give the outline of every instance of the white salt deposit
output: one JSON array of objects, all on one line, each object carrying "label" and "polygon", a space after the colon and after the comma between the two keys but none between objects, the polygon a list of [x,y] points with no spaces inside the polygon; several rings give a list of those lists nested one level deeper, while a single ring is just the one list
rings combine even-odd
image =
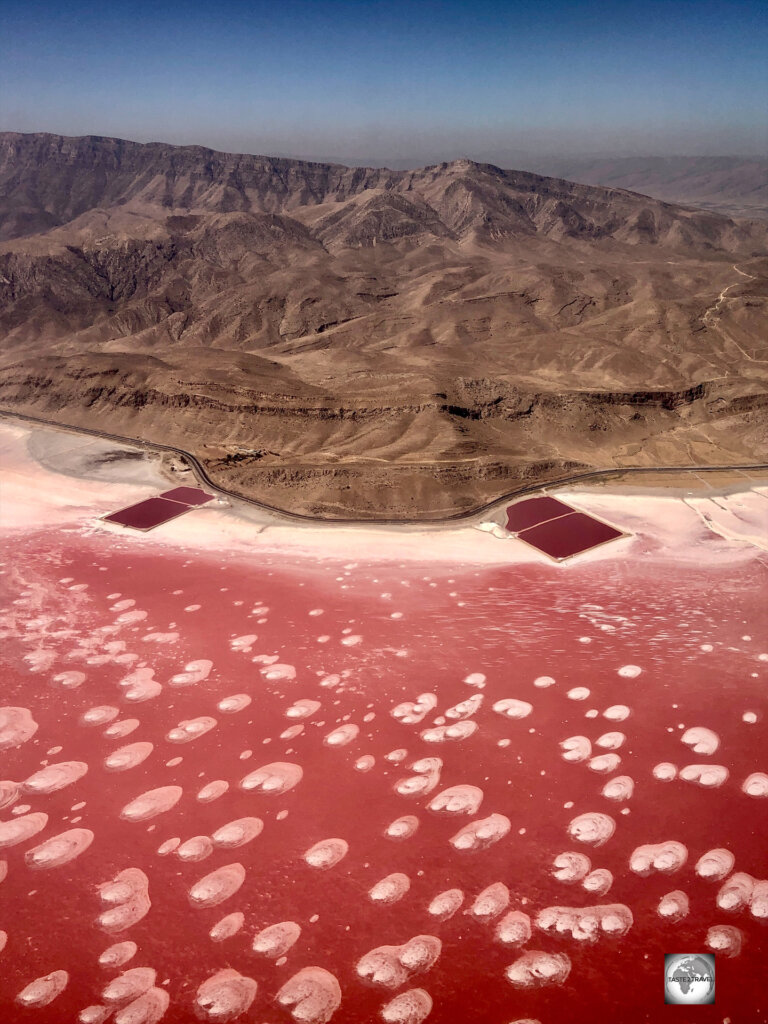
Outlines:
[{"label": "white salt deposit", "polygon": [[681,742],[692,748],[695,753],[710,755],[714,754],[718,748],[720,744],[719,738],[715,732],[710,729],[703,727],[694,727],[686,730],[681,737]]},{"label": "white salt deposit", "polygon": [[448,726],[440,726],[422,731],[420,735],[422,740],[431,743],[436,743],[443,742],[447,740],[463,740],[468,738],[476,732],[478,727],[474,720],[462,720]]},{"label": "white salt deposit", "polygon": [[242,864],[238,863],[232,863],[218,868],[202,878],[191,887],[188,894],[191,903],[198,907],[209,907],[218,905],[228,899],[238,891],[245,880],[246,872]]},{"label": "white salt deposit", "polygon": [[248,791],[257,789],[264,794],[280,795],[295,787],[301,780],[303,776],[303,770],[299,765],[285,762],[274,762],[263,766],[245,776],[239,784],[241,789]]},{"label": "white salt deposit", "polygon": [[428,713],[437,706],[437,697],[431,693],[422,693],[413,701],[400,703],[392,709],[390,713],[392,717],[401,722],[408,725],[420,723]]},{"label": "white salt deposit", "polygon": [[657,908],[657,912],[659,916],[674,923],[683,919],[688,916],[690,909],[690,902],[687,894],[680,890],[675,890],[663,896],[660,900]]},{"label": "white salt deposit", "polygon": [[623,904],[610,904],[587,907],[564,907],[558,906],[543,908],[536,917],[536,925],[540,930],[550,933],[570,936],[578,941],[594,942],[603,935],[618,936],[626,934],[633,924],[633,916],[629,908]]},{"label": "white salt deposit", "polygon": [[289,1009],[297,1024],[327,1024],[340,1005],[342,997],[340,986],[335,976],[323,968],[314,966],[304,968],[288,980],[279,990],[276,997],[278,1004]]},{"label": "white salt deposit", "polygon": [[85,673],[78,671],[65,671],[54,675],[51,682],[56,686],[65,689],[77,689],[86,679]]},{"label": "white salt deposit", "polygon": [[267,927],[258,932],[253,939],[252,946],[253,951],[271,959],[276,959],[285,955],[293,946],[300,936],[302,930],[299,924],[293,921],[283,921]]},{"label": "white salt deposit", "polygon": [[215,942],[222,942],[232,937],[240,931],[244,924],[244,914],[241,912],[233,912],[220,919],[217,923],[212,926],[209,933],[211,939]]},{"label": "white salt deposit", "polygon": [[504,971],[507,979],[514,987],[526,989],[542,987],[548,985],[560,985],[567,979],[571,968],[571,961],[565,953],[550,953],[534,950],[528,950]]},{"label": "white salt deposit", "polygon": [[451,815],[466,814],[477,814],[483,799],[483,791],[477,787],[469,785],[457,785],[444,790],[432,798],[427,807],[435,813],[442,813]]},{"label": "white salt deposit", "polygon": [[530,940],[532,931],[530,917],[524,912],[517,910],[513,910],[504,915],[496,925],[494,936],[495,940],[507,946],[516,947],[522,946]]},{"label": "white salt deposit", "polygon": [[404,897],[410,888],[410,880],[406,874],[395,872],[383,878],[370,889],[368,895],[371,901],[378,904],[390,904],[398,901]]},{"label": "white salt deposit", "polygon": [[587,766],[591,771],[598,773],[607,774],[616,770],[621,762],[620,756],[614,753],[606,753],[589,759]]},{"label": "white salt deposit", "polygon": [[0,708],[0,752],[19,746],[28,741],[34,735],[39,727],[32,717],[31,712],[26,708],[7,706]]},{"label": "white salt deposit", "polygon": [[616,731],[603,734],[595,741],[595,745],[604,749],[613,751],[618,749],[624,744],[626,737],[624,733]]},{"label": "white salt deposit", "polygon": [[388,1024],[421,1024],[430,1015],[433,1005],[432,997],[423,989],[417,988],[402,992],[380,1009],[381,1017]]},{"label": "white salt deposit", "polygon": [[85,762],[77,761],[67,761],[46,766],[29,777],[21,786],[25,792],[36,794],[50,794],[73,784],[83,777],[88,772],[88,766]]},{"label": "white salt deposit", "polygon": [[507,718],[514,719],[521,719],[526,717],[531,714],[533,707],[530,703],[522,700],[511,698],[507,698],[493,703],[493,710],[497,713]]},{"label": "white salt deposit", "polygon": [[318,711],[321,707],[321,702],[309,699],[302,699],[297,701],[287,709],[285,713],[286,717],[291,718],[301,719],[309,717]]},{"label": "white salt deposit", "polygon": [[252,699],[248,694],[240,693],[222,698],[217,704],[218,710],[226,714],[233,714],[238,713],[247,708],[252,703]]},{"label": "white salt deposit", "polygon": [[641,674],[642,668],[636,665],[629,664],[618,669],[618,675],[623,678],[627,678],[631,679],[636,678]]},{"label": "white salt deposit", "polygon": [[398,840],[403,840],[413,837],[419,826],[419,819],[411,815],[406,815],[395,820],[388,825],[384,833],[387,838]]},{"label": "white salt deposit", "polygon": [[233,848],[242,846],[250,842],[262,832],[264,825],[263,821],[257,817],[244,817],[232,821],[222,826],[212,833],[213,844],[221,848]]},{"label": "white salt deposit", "polygon": [[742,784],[741,789],[745,794],[754,797],[768,797],[768,774],[761,772],[755,772],[748,776]]},{"label": "white salt deposit", "polygon": [[504,912],[508,907],[510,900],[510,894],[506,885],[501,882],[494,882],[479,893],[466,913],[483,922],[489,922]]},{"label": "white salt deposit", "polygon": [[18,798],[21,792],[21,784],[8,780],[0,780],[0,809],[4,808],[14,803]]},{"label": "white salt deposit", "polygon": [[181,721],[178,726],[170,730],[166,735],[166,739],[170,742],[178,744],[187,743],[195,740],[201,737],[211,730],[216,727],[217,723],[216,719],[209,716],[201,716],[193,719]]},{"label": "white salt deposit", "polygon": [[174,807],[184,793],[180,786],[167,786],[148,791],[128,803],[121,811],[120,817],[129,821],[142,821],[166,812]]},{"label": "white salt deposit", "polygon": [[568,832],[570,836],[580,842],[592,844],[597,847],[603,845],[614,833],[616,824],[613,818],[600,812],[587,812],[572,819],[568,826]]},{"label": "white salt deposit", "polygon": [[440,893],[433,898],[428,907],[428,913],[442,920],[446,920],[453,916],[462,905],[464,900],[464,893],[459,889],[451,889]]},{"label": "white salt deposit", "polygon": [[566,695],[570,700],[577,701],[582,701],[588,698],[591,692],[587,687],[575,687],[568,691]]},{"label": "white salt deposit", "polygon": [[628,776],[618,776],[605,783],[602,789],[602,795],[608,799],[619,802],[626,801],[632,798],[634,787],[634,782],[632,778]]},{"label": "white salt deposit", "polygon": [[136,955],[138,948],[135,942],[128,940],[111,945],[99,955],[99,964],[106,968],[115,968],[120,967],[129,961]]},{"label": "white salt deposit", "polygon": [[80,716],[80,723],[87,726],[99,726],[113,721],[119,714],[119,708],[107,705],[90,708]]},{"label": "white salt deposit", "polygon": [[668,841],[656,844],[647,844],[637,847],[630,856],[630,867],[633,872],[645,877],[655,871],[663,873],[671,873],[677,871],[685,864],[688,854],[687,848],[681,843],[677,841]]},{"label": "white salt deposit", "polygon": [[142,741],[117,748],[104,759],[104,766],[109,771],[124,771],[136,767],[145,761],[153,751],[153,744],[148,741]]},{"label": "white salt deposit", "polygon": [[221,1024],[238,1018],[249,1009],[255,998],[257,991],[257,984],[255,980],[243,975],[231,968],[225,968],[218,971],[198,986],[194,1003],[196,1014],[200,1019]]},{"label": "white salt deposit", "polygon": [[61,833],[26,851],[25,856],[25,861],[28,867],[35,869],[47,869],[59,867],[72,861],[81,855],[90,846],[94,839],[94,833],[88,829],[80,828],[75,828]]},{"label": "white salt deposit", "polygon": [[359,732],[359,727],[353,723],[348,723],[331,731],[325,736],[323,741],[326,746],[335,747],[339,747],[346,746],[356,738]]},{"label": "white salt deposit", "polygon": [[564,882],[569,883],[582,880],[589,873],[591,866],[590,858],[580,853],[567,851],[555,856],[553,863],[555,877]]},{"label": "white salt deposit", "polygon": [[37,978],[22,989],[16,996],[16,1002],[27,1008],[40,1008],[48,1005],[66,989],[70,977],[65,970],[57,970],[47,975]]},{"label": "white salt deposit", "polygon": [[348,844],[345,840],[338,838],[331,838],[316,843],[305,852],[303,856],[305,861],[312,867],[325,870],[333,867],[345,857],[349,849]]},{"label": "white salt deposit", "polygon": [[471,673],[464,678],[464,683],[467,685],[478,688],[484,688],[486,681],[486,677],[483,673],[475,672],[476,673]]},{"label": "white salt deposit", "polygon": [[103,911],[98,920],[99,925],[106,931],[111,933],[124,931],[145,917],[151,906],[149,895],[149,880],[144,872],[136,868],[127,868],[120,872],[111,880],[97,887],[102,902],[110,905],[110,909]]},{"label": "white salt deposit", "polygon": [[33,812],[5,822],[0,822],[0,849],[14,846],[29,839],[44,829],[48,821],[48,815],[43,812]]},{"label": "white salt deposit", "polygon": [[125,700],[134,703],[144,702],[157,697],[162,691],[162,685],[154,679],[154,669],[147,667],[141,667],[124,677],[118,684],[123,690]]},{"label": "white salt deposit", "polygon": [[274,681],[294,681],[296,677],[296,670],[294,666],[289,664],[275,663],[260,670],[267,680]]},{"label": "white salt deposit", "polygon": [[450,838],[449,842],[457,851],[479,851],[497,842],[509,833],[512,824],[506,816],[495,813],[486,818],[471,822]]},{"label": "white salt deposit", "polygon": [[717,906],[722,910],[729,911],[738,911],[750,905],[755,885],[755,879],[746,872],[737,872],[726,880],[718,892],[716,899]]},{"label": "white salt deposit", "polygon": [[585,760],[590,757],[592,749],[591,741],[586,736],[572,736],[560,742],[560,747],[562,751],[562,758],[567,761],[574,762],[580,762]]},{"label": "white salt deposit", "polygon": [[375,948],[361,958],[356,965],[357,976],[371,984],[393,989],[400,987],[414,975],[429,971],[439,959],[442,949],[442,944],[439,938],[429,935],[417,935],[402,945],[386,945]]},{"label": "white salt deposit", "polygon": [[201,788],[197,794],[196,798],[199,802],[206,803],[217,799],[223,795],[229,788],[229,783],[224,780],[214,780]]},{"label": "white salt deposit", "polygon": [[135,731],[140,726],[140,720],[133,718],[129,718],[115,722],[104,730],[104,736],[111,739],[118,739],[123,738]]},{"label": "white salt deposit", "polygon": [[172,687],[183,687],[192,686],[207,679],[213,667],[213,662],[206,659],[199,659],[191,661],[185,665],[184,671],[176,674],[171,677],[169,684]]},{"label": "white salt deposit", "polygon": [[631,712],[629,707],[620,704],[611,706],[603,712],[603,717],[611,721],[623,721],[627,719]]},{"label": "white salt deposit", "polygon": [[165,989],[158,987],[153,987],[117,1011],[113,1019],[114,1024],[158,1024],[167,1011],[170,1001],[170,996]]},{"label": "white salt deposit", "polygon": [[590,872],[582,881],[582,885],[585,890],[595,895],[603,895],[609,891],[613,883],[613,875],[610,870],[603,868],[599,868]]},{"label": "white salt deposit", "polygon": [[717,954],[727,957],[734,957],[739,955],[743,941],[743,932],[737,927],[726,925],[717,925],[709,928],[705,940],[707,947]]},{"label": "white salt deposit", "polygon": [[198,835],[190,838],[179,845],[175,850],[177,857],[184,862],[198,862],[210,856],[214,848],[212,840],[208,836],[202,835]]},{"label": "white salt deposit", "polygon": [[445,711],[445,717],[454,720],[468,718],[476,714],[482,705],[484,698],[483,694],[475,694],[451,707]]},{"label": "white salt deposit", "polygon": [[729,774],[728,769],[721,765],[703,765],[695,764],[683,767],[679,773],[679,778],[684,781],[691,782],[705,788],[717,788],[721,786],[727,781]]},{"label": "white salt deposit", "polygon": [[127,970],[110,981],[102,991],[101,996],[105,1003],[122,1003],[136,998],[154,986],[156,979],[156,971],[148,967],[139,967]]},{"label": "white salt deposit", "polygon": [[705,879],[716,881],[722,880],[732,871],[735,863],[735,858],[732,852],[723,848],[716,848],[706,852],[700,857],[695,866],[696,874]]}]

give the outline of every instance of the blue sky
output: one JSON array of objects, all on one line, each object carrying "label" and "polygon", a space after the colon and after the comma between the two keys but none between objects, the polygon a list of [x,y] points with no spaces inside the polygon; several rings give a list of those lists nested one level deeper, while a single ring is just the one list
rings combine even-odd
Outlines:
[{"label": "blue sky", "polygon": [[300,0],[122,2],[17,2],[0,1],[0,128],[120,136],[134,139],[204,144],[223,149],[365,160],[440,159],[464,155],[489,158],[513,151],[567,154],[766,153],[768,144],[768,3],[698,0],[488,2]]}]

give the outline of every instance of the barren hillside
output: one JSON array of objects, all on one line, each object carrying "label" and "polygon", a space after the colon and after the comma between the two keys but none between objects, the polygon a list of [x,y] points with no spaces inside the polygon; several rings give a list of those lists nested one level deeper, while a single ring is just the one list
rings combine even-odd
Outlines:
[{"label": "barren hillside", "polygon": [[566,468],[765,460],[768,423],[768,224],[682,208],[619,189],[585,185],[463,161],[410,171],[353,168],[109,139],[0,134],[0,406],[181,446],[196,452],[216,480],[271,503],[322,515],[440,515],[490,499],[522,480],[551,478]]}]

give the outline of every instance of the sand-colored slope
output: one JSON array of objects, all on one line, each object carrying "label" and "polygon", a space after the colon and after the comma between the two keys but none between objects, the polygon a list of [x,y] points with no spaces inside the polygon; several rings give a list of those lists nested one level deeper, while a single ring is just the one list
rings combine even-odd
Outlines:
[{"label": "sand-colored slope", "polygon": [[0,137],[0,214],[7,239],[0,248],[0,406],[143,438],[170,441],[197,453],[215,479],[275,504],[318,514],[436,515],[487,501],[522,480],[555,476],[572,467],[764,461],[768,428],[768,227],[668,205],[618,189],[591,187],[465,161],[403,173],[215,153],[198,148],[7,134]]}]

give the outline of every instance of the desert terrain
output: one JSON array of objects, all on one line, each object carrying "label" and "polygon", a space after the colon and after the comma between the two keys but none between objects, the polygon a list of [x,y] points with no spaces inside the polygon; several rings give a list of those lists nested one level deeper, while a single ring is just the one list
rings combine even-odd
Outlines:
[{"label": "desert terrain", "polygon": [[768,219],[768,160],[764,157],[738,157],[671,156],[667,157],[626,157],[614,159],[567,158],[553,158],[535,161],[535,169],[540,173],[571,179],[579,182],[628,189],[668,202],[705,209],[732,217]]},{"label": "desert terrain", "polygon": [[270,504],[311,515],[415,519],[452,514],[491,500],[523,482],[552,480],[569,472],[618,466],[737,464],[768,461],[768,223],[675,205],[619,188],[589,185],[462,160],[411,171],[355,168],[103,138],[0,134],[0,408],[185,448],[195,454],[215,482]]}]

